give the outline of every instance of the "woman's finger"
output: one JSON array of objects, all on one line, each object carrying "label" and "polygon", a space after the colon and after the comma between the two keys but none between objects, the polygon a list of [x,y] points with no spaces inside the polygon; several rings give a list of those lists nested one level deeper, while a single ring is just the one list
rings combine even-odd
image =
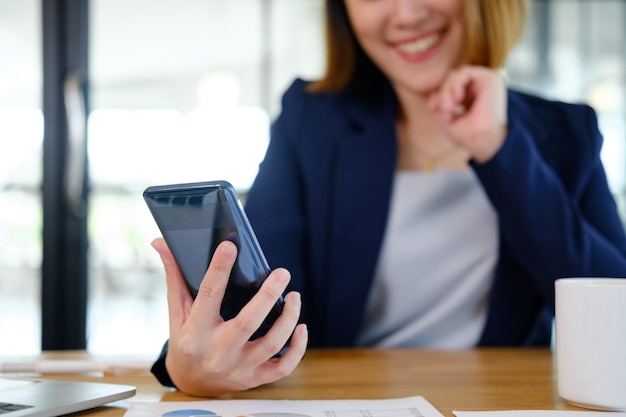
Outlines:
[{"label": "woman's finger", "polygon": [[472,80],[472,73],[470,69],[465,67],[458,70],[452,71],[445,80],[440,89],[441,101],[440,109],[443,114],[445,119],[449,121],[464,114],[469,108],[471,104],[471,99],[470,88]]},{"label": "woman's finger", "polygon": [[249,350],[251,363],[261,363],[274,356],[281,351],[291,336],[299,320],[301,308],[301,302],[300,293],[296,292],[291,292],[284,297],[284,307],[280,316],[266,334],[262,337],[257,339],[252,342]]},{"label": "woman's finger", "polygon": [[267,361],[258,367],[258,374],[261,381],[259,384],[265,384],[274,382],[292,373],[305,355],[308,339],[308,330],[306,324],[299,324],[294,331],[291,340],[290,345],[284,354],[279,358]]},{"label": "woman's finger", "polygon": [[163,238],[158,238],[153,240],[152,245],[159,255],[163,264],[166,276],[167,298],[169,317],[170,335],[176,334],[186,321],[192,306],[193,301],[185,282],[182,274],[172,254]]},{"label": "woman's finger", "polygon": [[229,241],[223,241],[217,247],[213,255],[206,273],[201,283],[189,316],[188,320],[190,324],[199,328],[206,323],[214,324],[222,321],[220,313],[221,306],[229,277],[236,259],[237,251],[235,244]]},{"label": "woman's finger", "polygon": [[234,331],[228,332],[228,340],[230,344],[243,346],[261,325],[273,307],[276,302],[281,296],[285,290],[290,280],[290,274],[285,268],[278,268],[271,273],[263,283],[256,294],[252,298],[233,319],[229,320],[228,325]]}]

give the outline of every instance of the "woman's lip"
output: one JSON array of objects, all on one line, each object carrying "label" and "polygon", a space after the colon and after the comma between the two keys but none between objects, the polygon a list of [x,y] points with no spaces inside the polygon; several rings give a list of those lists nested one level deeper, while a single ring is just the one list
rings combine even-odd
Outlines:
[{"label": "woman's lip", "polygon": [[400,42],[396,44],[396,47],[403,52],[411,54],[412,53],[418,53],[423,52],[429,49],[436,44],[441,37],[439,33],[434,33],[427,36],[423,36],[409,41]]},{"label": "woman's lip", "polygon": [[409,61],[419,61],[427,58],[434,52],[441,43],[444,36],[444,31],[437,31],[424,36],[415,37],[409,40],[400,41],[394,43],[394,47],[400,56]]}]

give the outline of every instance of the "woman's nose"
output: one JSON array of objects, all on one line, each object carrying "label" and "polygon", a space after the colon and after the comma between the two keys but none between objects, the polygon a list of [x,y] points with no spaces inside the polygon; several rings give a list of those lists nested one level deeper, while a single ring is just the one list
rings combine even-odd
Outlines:
[{"label": "woman's nose", "polygon": [[396,24],[414,24],[424,19],[428,16],[428,9],[427,2],[423,0],[391,0],[392,5],[391,10],[391,17]]}]

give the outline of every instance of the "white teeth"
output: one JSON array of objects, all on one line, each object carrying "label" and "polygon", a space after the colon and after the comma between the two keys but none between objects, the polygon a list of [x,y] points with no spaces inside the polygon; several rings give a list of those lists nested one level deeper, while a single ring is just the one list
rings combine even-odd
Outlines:
[{"label": "white teeth", "polygon": [[433,34],[433,35],[410,42],[399,44],[397,48],[403,52],[411,54],[420,53],[432,47],[439,39],[439,34]]}]

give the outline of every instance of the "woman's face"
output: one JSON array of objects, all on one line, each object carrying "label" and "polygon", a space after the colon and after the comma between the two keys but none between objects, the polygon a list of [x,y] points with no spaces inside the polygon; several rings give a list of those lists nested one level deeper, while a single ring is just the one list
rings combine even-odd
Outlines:
[{"label": "woman's face", "polygon": [[439,86],[449,70],[461,64],[463,48],[464,26],[462,4],[464,0],[345,0],[350,22],[361,46],[372,60],[390,80],[396,89],[408,90],[414,93],[426,94]]}]

